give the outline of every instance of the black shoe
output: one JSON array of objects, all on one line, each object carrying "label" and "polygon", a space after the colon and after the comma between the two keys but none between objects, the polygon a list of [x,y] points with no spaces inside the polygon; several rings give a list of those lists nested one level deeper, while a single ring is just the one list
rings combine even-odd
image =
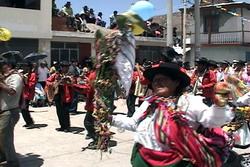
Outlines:
[{"label": "black shoe", "polygon": [[23,126],[23,127],[27,127],[30,126],[26,124],[24,125]]},{"label": "black shoe", "polygon": [[31,124],[26,124],[22,126],[28,128],[33,126],[35,124],[33,123],[29,123]]},{"label": "black shoe", "polygon": [[91,139],[92,138],[88,133],[85,138],[87,140]]},{"label": "black shoe", "polygon": [[89,149],[94,149],[92,150],[98,149],[98,146],[96,141],[93,141],[89,143],[87,147]]},{"label": "black shoe", "polygon": [[57,128],[54,130],[59,131],[64,131],[64,129],[62,128]]}]

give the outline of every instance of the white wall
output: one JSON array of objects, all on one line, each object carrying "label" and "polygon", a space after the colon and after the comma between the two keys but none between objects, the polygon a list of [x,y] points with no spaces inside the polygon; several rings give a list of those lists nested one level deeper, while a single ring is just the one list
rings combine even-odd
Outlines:
[{"label": "white wall", "polygon": [[[242,26],[241,17],[237,17],[232,15],[225,12],[220,12],[219,16],[219,32],[237,31],[242,31]],[[205,16],[201,15],[201,24],[200,31],[203,32],[204,28],[204,17]],[[245,9],[244,11],[250,18],[250,13],[249,11]],[[240,14],[241,13],[241,9],[239,7],[236,11],[236,13]],[[249,26],[248,29],[250,29]]]},{"label": "white wall", "polygon": [[[223,11],[223,14],[220,14],[219,19],[220,25],[219,32],[237,31],[242,31],[242,25],[241,18],[236,16],[234,16],[230,14],[224,13]],[[240,14],[241,12],[240,8],[239,7],[236,11],[236,13]]]},{"label": "white wall", "polygon": [[52,5],[51,0],[41,0],[41,9],[39,10],[22,9],[16,8],[4,7],[0,7],[0,27],[5,27],[11,30],[14,38],[52,38],[51,24],[52,20],[51,11]]},{"label": "white wall", "polygon": [[244,30],[246,31],[250,31],[250,10],[244,9],[243,12],[243,17],[249,20],[249,22],[245,21],[243,22],[244,24]]},{"label": "white wall", "polygon": [[[234,59],[239,60],[246,60],[246,52],[250,52],[250,47],[238,46],[226,46],[224,47],[206,47],[201,48],[201,57],[205,57],[209,59],[211,59],[217,61],[221,61],[226,60],[230,62],[232,62]],[[192,48],[191,53],[191,55],[194,55],[194,48]],[[190,57],[188,59],[190,62]]]}]

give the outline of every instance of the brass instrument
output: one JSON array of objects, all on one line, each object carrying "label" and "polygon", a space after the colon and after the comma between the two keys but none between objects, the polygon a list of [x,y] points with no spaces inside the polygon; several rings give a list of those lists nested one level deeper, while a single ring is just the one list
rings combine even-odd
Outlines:
[{"label": "brass instrument", "polygon": [[145,86],[140,83],[140,78],[143,76],[141,76],[139,64],[136,65],[137,72],[138,70],[139,77],[137,77],[135,84],[135,88],[134,95],[138,97],[142,97],[145,96],[146,91],[147,87],[148,86]]},{"label": "brass instrument", "polygon": [[72,84],[72,78],[71,76],[59,74],[59,76],[54,83],[50,85],[46,85],[46,86],[45,90],[48,101],[51,102],[54,100],[55,94],[56,96],[59,92],[59,86],[61,85],[68,84]]},{"label": "brass instrument", "polygon": [[196,81],[193,88],[192,93],[194,95],[202,95],[202,91],[198,90],[199,81],[200,82],[202,82],[199,77],[202,77],[202,79],[207,71],[206,69],[202,74],[201,76],[197,75],[196,77]]}]

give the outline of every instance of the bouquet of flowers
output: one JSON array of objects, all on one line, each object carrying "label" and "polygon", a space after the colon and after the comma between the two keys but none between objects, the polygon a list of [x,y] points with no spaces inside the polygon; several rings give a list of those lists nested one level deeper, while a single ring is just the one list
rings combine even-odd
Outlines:
[{"label": "bouquet of flowers", "polygon": [[95,126],[98,137],[98,148],[102,151],[107,151],[109,145],[109,141],[112,134],[109,130],[109,114],[113,113],[114,107],[113,102],[115,89],[117,85],[117,80],[120,80],[127,93],[131,85],[132,77],[135,61],[135,40],[132,34],[128,31],[123,32],[119,31],[114,31],[105,35],[100,31],[96,31],[96,47],[97,55],[95,60],[96,68],[96,78],[94,87],[95,89],[95,109],[93,115],[96,120]]}]

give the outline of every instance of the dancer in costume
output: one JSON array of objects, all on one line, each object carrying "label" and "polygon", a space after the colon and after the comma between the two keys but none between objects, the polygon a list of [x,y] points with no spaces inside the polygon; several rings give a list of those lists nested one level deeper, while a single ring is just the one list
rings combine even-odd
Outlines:
[{"label": "dancer in costume", "polygon": [[[122,115],[110,116],[110,120],[114,126],[136,132],[135,137],[135,143],[131,160],[132,166],[137,167],[147,167],[151,166],[166,167],[172,167],[177,166],[184,167],[188,166],[205,167],[220,167],[228,154],[226,145],[226,140],[223,131],[218,127],[232,120],[234,115],[231,109],[227,104],[227,96],[229,93],[229,89],[223,89],[224,91],[219,92],[214,104],[210,107],[204,104],[201,96],[195,96],[188,94],[183,94],[184,90],[190,83],[190,78],[181,70],[177,64],[171,63],[162,63],[145,71],[144,75],[151,83],[154,95],[147,98],[137,110],[131,118]],[[221,100],[219,97],[224,97]]]}]

